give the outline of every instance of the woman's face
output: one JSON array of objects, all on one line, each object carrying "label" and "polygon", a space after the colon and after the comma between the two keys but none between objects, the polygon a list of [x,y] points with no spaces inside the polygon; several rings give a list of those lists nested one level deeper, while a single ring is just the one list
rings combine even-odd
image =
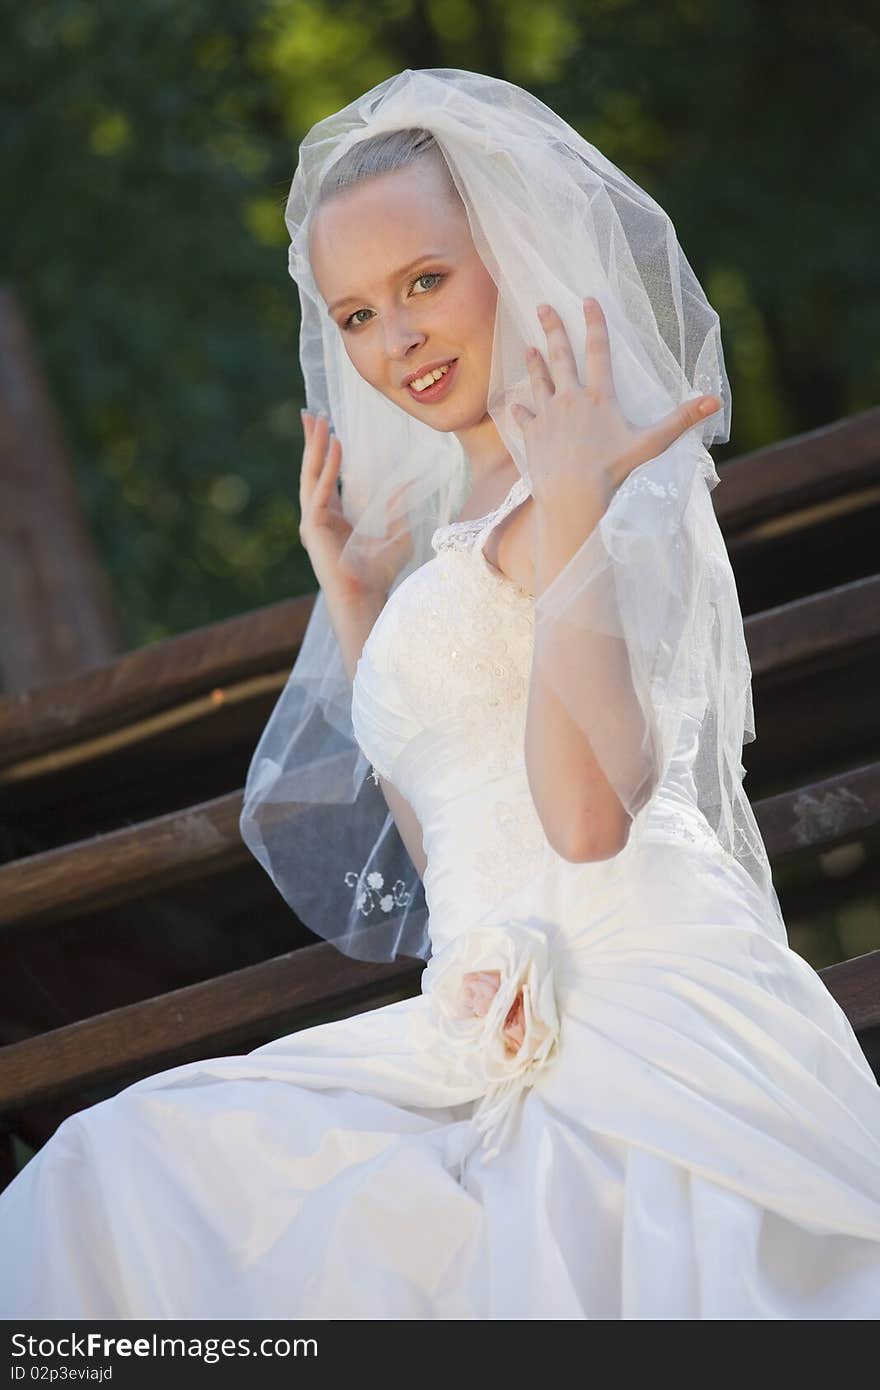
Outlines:
[{"label": "woman's face", "polygon": [[[421,158],[405,168],[374,176],[333,196],[317,211],[310,236],[310,259],[314,277],[356,370],[365,380],[407,413],[441,431],[467,431],[486,419],[497,289],[474,245],[466,212],[434,158]],[[431,367],[455,361],[454,365],[422,399],[416,389],[405,384],[410,376],[422,381]]]}]

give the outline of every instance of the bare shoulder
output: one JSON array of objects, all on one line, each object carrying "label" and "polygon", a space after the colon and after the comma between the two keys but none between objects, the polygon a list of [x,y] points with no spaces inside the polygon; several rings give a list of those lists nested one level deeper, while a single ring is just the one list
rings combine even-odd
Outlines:
[{"label": "bare shoulder", "polygon": [[529,593],[534,594],[534,500],[530,495],[506,516],[493,530],[487,540],[485,548],[486,558],[510,580]]}]

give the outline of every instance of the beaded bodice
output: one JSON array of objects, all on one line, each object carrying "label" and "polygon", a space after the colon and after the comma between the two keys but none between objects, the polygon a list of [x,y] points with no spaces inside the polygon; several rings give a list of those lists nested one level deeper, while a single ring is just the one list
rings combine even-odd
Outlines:
[{"label": "beaded bodice", "polygon": [[[431,539],[434,558],[410,576],[394,592],[368,642],[368,656],[382,651],[384,673],[421,728],[455,728],[460,752],[489,759],[487,770],[506,770],[520,753],[518,737],[527,697],[534,624],[532,597],[488,561],[483,545],[495,525],[529,495],[527,485],[519,477],[497,508],[483,517],[451,522],[437,528]],[[375,770],[393,780],[386,750],[374,750],[378,756],[370,758]]]},{"label": "beaded bodice", "polygon": [[512,875],[534,869],[549,847],[528,790],[524,758],[525,725],[534,632],[533,597],[488,561],[483,546],[495,525],[530,495],[521,477],[491,514],[438,526],[431,539],[434,557],[410,574],[394,591],[366,641],[353,684],[352,719],[355,734],[375,773],[393,783],[411,803],[422,826],[430,868],[424,884],[434,919],[441,901],[448,910],[460,893],[472,905],[489,902]]},{"label": "beaded bodice", "polygon": [[[352,688],[352,722],[355,736],[375,775],[392,783],[411,804],[422,829],[428,866],[424,878],[433,946],[474,920],[475,913],[500,901],[516,886],[547,866],[563,878],[601,873],[599,864],[573,864],[559,857],[548,842],[529,788],[525,752],[526,718],[534,641],[535,599],[489,562],[483,548],[493,528],[530,494],[519,478],[498,507],[484,517],[446,523],[432,534],[433,557],[406,577],[391,595],[364,645]],[[681,766],[681,788],[656,799],[651,814],[667,835],[710,846],[712,838],[689,803],[696,796],[688,782],[695,730],[687,728],[673,768]]]}]

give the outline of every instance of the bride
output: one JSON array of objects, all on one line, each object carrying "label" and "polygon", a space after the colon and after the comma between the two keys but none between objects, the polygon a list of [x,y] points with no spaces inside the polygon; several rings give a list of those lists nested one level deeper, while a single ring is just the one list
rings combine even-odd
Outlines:
[{"label": "bride", "polygon": [[307,391],[299,528],[320,586],[304,644],[250,765],[241,826],[246,841],[308,928],[359,960],[425,959],[419,995],[288,1035],[244,1055],[209,1059],[160,1072],[67,1119],[0,1197],[0,1239],[18,1254],[0,1268],[0,1312],[5,1318],[792,1319],[874,1317],[880,1307],[880,1091],[843,1011],[788,941],[763,843],[743,787],[742,744],[755,736],[748,658],[735,586],[709,494],[719,480],[706,446],[729,435],[730,400],[717,320],[661,208],[548,108],[518,87],[473,73],[443,69],[401,72],[313,128],[303,143],[286,214],[302,308],[301,356]]}]

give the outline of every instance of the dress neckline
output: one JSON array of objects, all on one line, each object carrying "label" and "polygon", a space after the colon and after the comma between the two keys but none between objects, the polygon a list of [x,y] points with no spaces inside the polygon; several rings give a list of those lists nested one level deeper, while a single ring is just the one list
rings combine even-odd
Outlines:
[{"label": "dress neckline", "polygon": [[453,520],[436,528],[433,537],[450,532],[470,531],[476,535],[480,533],[484,527],[500,518],[501,514],[507,510],[512,501],[517,502],[529,495],[529,489],[522,475],[519,475],[512,485],[503,499],[489,512],[478,517]]},{"label": "dress neckline", "polygon": [[490,533],[506,514],[531,495],[531,491],[523,476],[519,475],[499,504],[489,512],[480,517],[454,520],[436,528],[431,539],[432,548],[438,552],[449,545],[453,548],[467,550],[481,576],[498,587],[499,591],[518,601],[533,602],[533,596],[490,562],[483,549]]}]

